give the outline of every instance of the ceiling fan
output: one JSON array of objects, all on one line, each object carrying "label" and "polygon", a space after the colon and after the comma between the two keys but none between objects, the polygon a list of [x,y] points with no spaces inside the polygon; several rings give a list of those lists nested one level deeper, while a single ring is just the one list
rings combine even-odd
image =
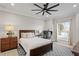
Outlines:
[{"label": "ceiling fan", "polygon": [[43,5],[44,7],[39,6],[38,4],[33,4],[39,8],[41,9],[35,9],[31,11],[40,11],[37,13],[36,14],[42,13],[43,16],[45,13],[49,13],[47,14],[51,15],[50,11],[55,11],[55,12],[59,10],[53,10],[55,9],[51,10],[51,9],[56,7],[59,6],[59,3],[50,7],[48,7],[49,3],[46,3]]}]

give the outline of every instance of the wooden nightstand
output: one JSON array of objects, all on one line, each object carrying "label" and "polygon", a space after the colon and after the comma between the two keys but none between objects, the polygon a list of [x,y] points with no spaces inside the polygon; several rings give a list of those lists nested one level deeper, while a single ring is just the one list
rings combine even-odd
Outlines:
[{"label": "wooden nightstand", "polygon": [[18,46],[17,41],[17,37],[8,37],[4,38],[0,38],[1,44],[1,52],[13,49],[17,48],[17,44]]}]

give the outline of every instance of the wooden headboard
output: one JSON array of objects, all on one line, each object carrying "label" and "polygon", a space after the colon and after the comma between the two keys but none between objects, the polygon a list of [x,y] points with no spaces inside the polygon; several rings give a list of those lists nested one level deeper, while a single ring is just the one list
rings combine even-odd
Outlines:
[{"label": "wooden headboard", "polygon": [[23,33],[30,33],[30,32],[35,34],[35,30],[19,30],[19,37],[20,39],[22,35],[20,34]]}]

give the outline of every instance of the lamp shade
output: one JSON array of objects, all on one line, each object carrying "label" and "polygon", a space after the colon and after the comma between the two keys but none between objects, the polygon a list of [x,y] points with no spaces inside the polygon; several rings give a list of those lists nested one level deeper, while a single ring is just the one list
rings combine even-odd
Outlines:
[{"label": "lamp shade", "polygon": [[14,28],[14,26],[10,24],[6,24],[8,25],[5,25],[5,30],[8,31],[12,31]]}]

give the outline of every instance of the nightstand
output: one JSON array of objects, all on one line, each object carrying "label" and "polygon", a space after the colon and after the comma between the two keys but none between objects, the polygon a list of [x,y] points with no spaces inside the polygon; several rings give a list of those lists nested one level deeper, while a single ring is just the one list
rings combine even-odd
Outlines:
[{"label": "nightstand", "polygon": [[5,38],[0,38],[1,44],[1,52],[2,52],[13,49],[17,48],[17,44],[18,46],[17,41],[17,37],[7,37]]}]

